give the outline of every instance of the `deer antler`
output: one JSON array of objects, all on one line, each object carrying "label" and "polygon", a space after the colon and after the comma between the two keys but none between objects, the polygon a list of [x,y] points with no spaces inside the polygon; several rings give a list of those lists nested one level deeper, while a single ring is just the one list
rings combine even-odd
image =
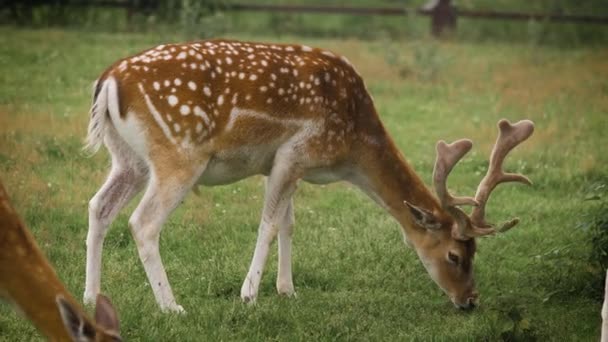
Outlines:
[{"label": "deer antler", "polygon": [[451,195],[447,189],[447,178],[452,169],[455,165],[472,147],[472,142],[467,139],[461,139],[449,144],[442,140],[437,143],[436,150],[437,155],[433,172],[433,181],[434,187],[441,204],[444,209],[452,208],[458,205],[469,205],[478,206],[477,201],[471,197],[455,197]]},{"label": "deer antler", "polygon": [[530,137],[534,130],[534,123],[529,120],[522,120],[512,125],[509,121],[503,119],[498,122],[499,135],[492,151],[488,170],[478,187],[475,198],[479,205],[474,207],[470,217],[473,225],[472,231],[465,234],[472,237],[492,234],[498,232],[503,232],[513,227],[519,222],[519,218],[515,218],[496,226],[489,224],[485,221],[485,207],[491,193],[498,184],[506,182],[519,182],[529,185],[533,184],[528,178],[520,174],[509,173],[505,173],[502,168],[504,160],[510,151],[515,147]]},{"label": "deer antler", "polygon": [[[458,231],[454,231],[454,236],[464,239],[503,232],[513,227],[520,221],[516,217],[497,226],[485,222],[485,207],[492,191],[498,184],[506,182],[519,182],[529,185],[533,184],[528,178],[520,174],[506,173],[501,169],[505,158],[512,149],[530,137],[534,130],[534,123],[529,120],[522,120],[513,125],[508,121],[503,119],[498,122],[499,135],[492,151],[488,170],[478,187],[475,198],[467,197],[453,197],[447,189],[447,177],[455,165],[472,147],[472,142],[467,139],[462,139],[449,144],[443,141],[439,141],[436,146],[437,156],[433,172],[433,183],[438,197],[443,208],[453,214],[459,222]],[[457,205],[474,205],[471,215],[467,216]]]}]

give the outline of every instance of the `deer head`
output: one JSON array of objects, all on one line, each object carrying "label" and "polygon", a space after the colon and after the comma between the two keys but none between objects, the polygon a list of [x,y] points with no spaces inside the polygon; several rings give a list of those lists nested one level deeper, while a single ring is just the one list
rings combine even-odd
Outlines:
[{"label": "deer head", "polygon": [[118,316],[110,300],[105,296],[99,294],[97,297],[95,311],[95,323],[91,322],[83,312],[78,307],[73,305],[71,302],[61,295],[57,295],[56,300],[59,311],[65,328],[73,341],[84,342],[118,342],[122,341],[119,331],[119,323]]},{"label": "deer head", "polygon": [[98,295],[94,322],[89,318],[81,306],[76,302],[58,277],[54,269],[42,252],[33,236],[10,203],[6,190],[0,180],[0,299],[5,299],[34,324],[47,339],[54,341],[120,341],[118,317],[109,299],[102,295]]},{"label": "deer head", "polygon": [[[485,208],[491,193],[498,184],[506,182],[518,182],[531,185],[531,181],[523,175],[506,173],[502,169],[503,162],[509,152],[533,133],[534,123],[528,120],[523,120],[513,124],[503,119],[498,122],[499,134],[491,154],[488,171],[478,187],[475,197],[456,197],[451,195],[447,188],[447,177],[455,165],[472,147],[472,142],[465,138],[449,144],[439,140],[436,146],[437,156],[433,173],[433,184],[440,203],[440,209],[433,212],[406,202],[414,224],[426,232],[423,239],[418,239],[416,249],[424,265],[433,279],[446,293],[457,307],[467,309],[478,305],[479,297],[475,287],[472,264],[476,248],[475,238],[507,231],[518,223],[519,219],[515,218],[498,225],[488,223],[485,218]],[[465,205],[474,206],[471,215],[465,213],[460,207]]]}]

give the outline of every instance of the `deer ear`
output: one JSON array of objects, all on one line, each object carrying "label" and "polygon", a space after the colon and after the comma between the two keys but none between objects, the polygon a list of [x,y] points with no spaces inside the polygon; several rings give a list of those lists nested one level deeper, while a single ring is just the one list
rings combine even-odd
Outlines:
[{"label": "deer ear", "polygon": [[94,341],[96,333],[94,328],[73,305],[61,295],[57,295],[56,301],[61,317],[67,332],[74,341]]},{"label": "deer ear", "polygon": [[119,334],[119,321],[118,316],[110,300],[105,295],[98,294],[96,301],[95,316],[95,320],[97,324],[105,330],[112,333]]},{"label": "deer ear", "polygon": [[408,208],[415,224],[428,230],[437,230],[441,228],[441,224],[440,223],[432,212],[422,208],[414,205],[406,201],[403,202]]}]

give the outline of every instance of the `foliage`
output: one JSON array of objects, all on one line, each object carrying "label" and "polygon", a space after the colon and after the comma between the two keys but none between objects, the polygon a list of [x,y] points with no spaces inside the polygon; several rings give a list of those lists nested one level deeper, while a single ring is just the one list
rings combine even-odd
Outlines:
[{"label": "foliage", "polygon": [[601,299],[604,294],[604,286],[606,271],[608,268],[608,178],[604,176],[600,178],[592,180],[584,189],[583,193],[586,201],[595,202],[599,202],[599,204],[593,206],[591,210],[584,215],[578,227],[586,231],[590,241],[590,249],[588,258],[590,275],[589,284],[596,298]]},{"label": "foliage", "polygon": [[[304,14],[278,12],[240,12],[228,10],[231,3],[258,3],[251,0],[230,1],[226,0],[124,0],[135,5],[133,15],[125,15],[126,10],[100,7],[70,6],[75,0],[31,0],[27,1],[7,1],[7,6],[0,6],[0,22],[41,27],[57,26],[89,29],[97,31],[126,31],[180,32],[187,39],[244,33],[257,34],[293,35],[317,37],[355,37],[365,39],[406,39],[427,37],[429,33],[429,18],[415,15],[413,10],[408,16],[379,16]],[[525,41],[535,45],[575,46],[587,44],[605,44],[608,40],[608,28],[604,25],[590,24],[556,23],[546,21],[516,21],[460,18],[456,35],[451,39],[481,41]],[[587,15],[606,15],[604,0],[574,1],[561,0],[525,1],[464,0],[456,4],[464,9]],[[367,7],[382,6],[416,8],[424,4],[427,0],[405,1],[389,1],[353,0],[345,4],[336,0],[297,2],[312,5],[339,5]],[[281,0],[265,1],[265,3],[292,4]]]}]

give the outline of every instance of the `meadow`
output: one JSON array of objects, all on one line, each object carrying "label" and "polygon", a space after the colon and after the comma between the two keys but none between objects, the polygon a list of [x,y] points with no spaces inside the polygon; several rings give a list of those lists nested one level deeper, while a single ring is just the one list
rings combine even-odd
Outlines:
[{"label": "meadow", "polygon": [[[457,194],[472,194],[485,171],[499,118],[535,120],[537,132],[508,158],[507,169],[524,173],[533,180],[534,186],[509,185],[498,188],[488,206],[490,220],[498,221],[518,215],[522,223],[506,234],[480,239],[475,265],[482,306],[471,312],[457,311],[424,271],[413,250],[406,248],[396,221],[355,188],[345,183],[319,186],[302,183],[295,197],[296,220],[293,251],[296,298],[282,298],[275,293],[276,251],[271,252],[256,306],[242,304],[238,294],[254,248],[263,196],[263,178],[254,177],[231,185],[201,189],[201,197],[190,193],[171,217],[161,234],[161,254],[178,301],[187,311],[186,315],[163,314],[158,310],[126,223],[136,201],[125,209],[108,232],[103,256],[102,291],[111,297],[120,312],[123,338],[134,341],[205,340],[291,341],[494,340],[597,340],[600,332],[601,283],[592,230],[605,209],[608,189],[608,48],[581,46],[567,49],[521,42],[466,42],[414,39],[397,41],[387,39],[363,40],[238,34],[226,36],[252,40],[294,42],[321,47],[346,55],[365,79],[382,119],[410,163],[429,185],[437,140],[473,139],[474,151],[454,170],[448,185]],[[153,33],[98,33],[55,29],[39,30],[0,27],[0,177],[19,211],[72,293],[80,300],[83,293],[88,201],[101,185],[110,165],[106,151],[89,158],[80,151],[87,126],[92,82],[111,63],[121,57],[180,37]],[[28,341],[41,339],[36,329],[0,302],[0,341]]]}]

